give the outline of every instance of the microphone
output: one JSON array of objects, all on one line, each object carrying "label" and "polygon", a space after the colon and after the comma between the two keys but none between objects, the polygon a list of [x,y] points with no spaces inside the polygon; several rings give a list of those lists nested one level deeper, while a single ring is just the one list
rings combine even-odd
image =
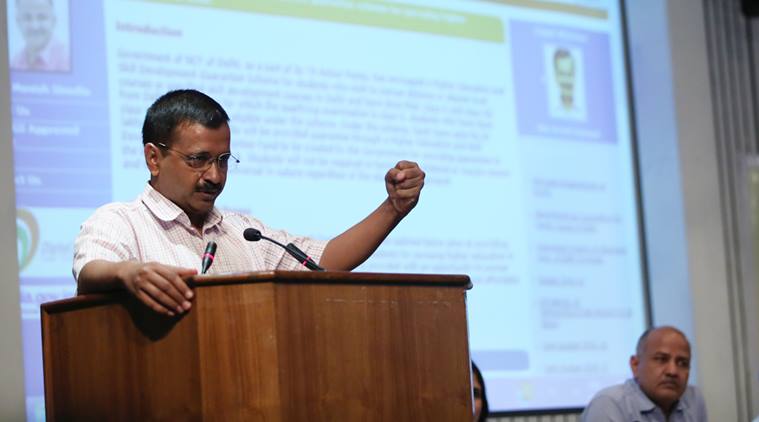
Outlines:
[{"label": "microphone", "polygon": [[215,258],[215,253],[217,248],[217,244],[213,241],[209,241],[207,245],[204,253],[202,257],[202,263],[201,274],[205,274],[210,267],[213,262]]},{"label": "microphone", "polygon": [[254,242],[263,239],[276,244],[284,249],[301,264],[314,271],[325,271],[316,262],[296,246],[292,243],[285,245],[275,240],[262,235],[260,231],[254,228],[246,228],[243,233],[245,239]]}]

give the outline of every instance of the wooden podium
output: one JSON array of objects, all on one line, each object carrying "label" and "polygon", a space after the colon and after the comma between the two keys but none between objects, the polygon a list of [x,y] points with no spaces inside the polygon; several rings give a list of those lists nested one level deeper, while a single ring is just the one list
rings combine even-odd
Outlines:
[{"label": "wooden podium", "polygon": [[195,293],[192,311],[181,317],[161,317],[125,293],[80,296],[41,305],[46,409],[48,420],[107,420],[340,421],[470,421],[472,409],[465,292],[471,285],[468,276],[334,272],[300,272],[276,271],[222,276],[197,276],[191,279]]}]

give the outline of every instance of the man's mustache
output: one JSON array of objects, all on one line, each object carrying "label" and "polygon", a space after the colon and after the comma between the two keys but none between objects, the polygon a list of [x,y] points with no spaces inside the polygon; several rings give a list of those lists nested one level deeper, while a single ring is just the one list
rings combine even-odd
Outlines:
[{"label": "man's mustache", "polygon": [[205,184],[199,186],[196,190],[203,193],[216,194],[222,191],[222,185],[218,184],[205,183]]}]

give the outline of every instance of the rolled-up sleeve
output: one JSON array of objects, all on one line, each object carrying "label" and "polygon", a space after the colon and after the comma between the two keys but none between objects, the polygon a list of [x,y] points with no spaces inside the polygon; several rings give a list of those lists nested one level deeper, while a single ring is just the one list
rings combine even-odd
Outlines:
[{"label": "rolled-up sleeve", "polygon": [[112,207],[106,206],[99,209],[82,224],[79,234],[74,243],[74,251],[72,273],[77,281],[83,267],[92,260],[102,260],[117,262],[136,259],[136,245],[134,233],[128,221],[117,211]]}]

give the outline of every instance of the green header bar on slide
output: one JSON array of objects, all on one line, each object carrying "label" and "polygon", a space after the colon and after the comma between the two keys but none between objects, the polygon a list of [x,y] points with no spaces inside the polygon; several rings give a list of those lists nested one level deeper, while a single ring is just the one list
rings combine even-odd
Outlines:
[{"label": "green header bar on slide", "polygon": [[196,6],[310,19],[424,33],[500,43],[504,43],[504,29],[500,18],[435,8],[411,5],[379,0],[144,0],[149,2]]}]

